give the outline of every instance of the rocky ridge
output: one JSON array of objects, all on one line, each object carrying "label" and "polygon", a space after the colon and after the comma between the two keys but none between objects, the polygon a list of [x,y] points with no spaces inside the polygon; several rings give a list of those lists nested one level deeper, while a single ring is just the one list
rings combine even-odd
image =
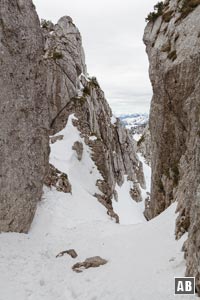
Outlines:
[{"label": "rocky ridge", "polygon": [[184,245],[185,256],[187,265],[186,276],[196,276],[196,288],[200,295],[199,249],[200,245],[199,218],[200,211],[199,207],[200,173],[200,104],[199,96],[200,90],[199,66],[200,58],[200,25],[199,20],[200,10],[199,1],[182,1],[172,0],[164,2],[162,13],[156,16],[155,20],[149,22],[145,30],[144,39],[150,64],[149,72],[153,88],[153,97],[151,106],[150,121],[151,142],[152,150],[152,183],[151,200],[145,212],[146,216],[150,219],[156,216],[166,209],[173,202],[178,201],[177,212],[179,213],[176,224],[176,238],[180,238],[185,232],[188,232],[188,239]]},{"label": "rocky ridge", "polygon": [[[145,182],[141,165],[136,154],[132,137],[122,124],[119,119],[114,117],[96,78],[87,76],[84,54],[82,47],[80,34],[70,17],[62,17],[55,26],[51,22],[43,21],[42,25],[44,33],[46,37],[45,52],[45,57],[48,67],[48,76],[53,80],[49,86],[54,86],[52,98],[55,99],[61,98],[59,105],[54,101],[52,108],[53,119],[51,122],[51,132],[54,134],[65,126],[69,115],[74,113],[77,120],[73,121],[80,132],[86,143],[92,150],[92,157],[104,180],[100,180],[96,183],[101,193],[96,195],[97,199],[108,208],[109,211],[113,209],[111,200],[113,195],[117,198],[115,188],[116,184],[121,186],[124,181],[124,175],[128,175],[128,179],[133,182],[130,192],[134,199],[138,201],[142,201],[140,187],[145,187]],[[71,87],[72,92],[68,98],[66,96]],[[78,52],[74,54],[73,49]],[[77,144],[72,148],[77,148]],[[71,48],[69,52],[69,44]],[[51,73],[53,69],[53,77]],[[81,160],[81,155],[78,159]]]}]

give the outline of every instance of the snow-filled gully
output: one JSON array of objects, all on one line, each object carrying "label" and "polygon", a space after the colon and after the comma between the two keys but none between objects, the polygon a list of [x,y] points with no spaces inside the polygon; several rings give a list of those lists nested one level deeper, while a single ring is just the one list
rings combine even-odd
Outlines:
[{"label": "snow-filled gully", "polygon": [[[106,209],[93,196],[97,191],[96,180],[102,178],[90,157],[90,149],[84,144],[83,157],[81,161],[77,160],[76,153],[71,149],[75,141],[83,141],[77,129],[72,124],[73,115],[70,115],[66,128],[57,135],[63,134],[64,138],[51,145],[51,153],[50,162],[58,169],[68,174],[73,189],[72,194],[65,194],[45,187],[42,201],[40,202],[29,234],[5,233],[0,234],[0,300],[115,300],[169,300],[174,299],[174,277],[184,275],[185,264],[181,247],[186,236],[177,242],[174,238],[175,218],[175,204],[154,220],[147,222],[143,216],[143,204],[136,204],[129,196],[129,183],[127,179],[122,187],[117,187],[119,202],[113,202],[114,210],[119,214],[122,224],[116,224],[106,213]],[[81,273],[76,273],[71,269],[74,264],[93,256],[100,256],[109,262],[102,266],[85,270]],[[57,253],[69,249],[75,249],[79,257],[74,259],[67,255],[56,258]],[[150,186],[150,170],[143,160],[147,181],[147,190],[143,192],[144,198]],[[194,297],[177,296],[176,299],[194,299]]]}]

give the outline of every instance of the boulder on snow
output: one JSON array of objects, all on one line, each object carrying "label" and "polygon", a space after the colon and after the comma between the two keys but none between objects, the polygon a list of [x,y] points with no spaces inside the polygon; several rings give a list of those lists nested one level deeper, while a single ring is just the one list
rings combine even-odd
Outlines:
[{"label": "boulder on snow", "polygon": [[54,136],[50,138],[50,144],[53,144],[57,142],[58,141],[62,140],[64,136],[62,135],[56,135],[58,136]]},{"label": "boulder on snow", "polygon": [[72,147],[72,149],[76,151],[78,160],[81,161],[83,153],[83,146],[82,142],[76,141]]},{"label": "boulder on snow", "polygon": [[108,261],[104,259],[99,256],[96,256],[88,258],[83,262],[80,262],[75,264],[75,265],[72,266],[73,271],[77,272],[78,273],[82,272],[83,269],[94,268],[98,267],[102,265],[105,265],[107,262]]},{"label": "boulder on snow", "polygon": [[116,223],[119,224],[120,223],[119,216],[114,212],[113,207],[112,209],[108,209],[107,213],[110,217],[115,219]]},{"label": "boulder on snow", "polygon": [[44,183],[49,187],[53,186],[56,187],[56,190],[62,192],[66,193],[70,193],[72,192],[72,188],[68,178],[67,174],[64,173],[55,168],[51,163],[49,166],[49,171],[45,179]]},{"label": "boulder on snow", "polygon": [[57,257],[61,257],[65,254],[68,254],[69,255],[73,258],[76,258],[78,255],[74,249],[71,249],[63,251],[56,255],[56,259]]},{"label": "boulder on snow", "polygon": [[113,209],[112,202],[109,201],[109,197],[105,196],[107,195],[102,195],[95,193],[95,195],[94,195],[98,200],[101,204],[107,208],[107,215],[111,216],[110,217],[115,219],[116,223],[119,223],[120,222],[119,217],[114,211]]},{"label": "boulder on snow", "polygon": [[134,187],[130,189],[130,194],[131,198],[137,202],[141,202],[142,201],[142,197],[140,189],[138,185],[135,185]]}]

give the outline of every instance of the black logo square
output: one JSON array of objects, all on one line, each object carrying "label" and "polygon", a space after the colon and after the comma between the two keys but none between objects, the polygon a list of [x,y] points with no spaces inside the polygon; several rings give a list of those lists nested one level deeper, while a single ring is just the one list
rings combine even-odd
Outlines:
[{"label": "black logo square", "polygon": [[175,278],[175,295],[194,295],[195,293],[195,278],[193,277],[178,277],[180,278]]}]

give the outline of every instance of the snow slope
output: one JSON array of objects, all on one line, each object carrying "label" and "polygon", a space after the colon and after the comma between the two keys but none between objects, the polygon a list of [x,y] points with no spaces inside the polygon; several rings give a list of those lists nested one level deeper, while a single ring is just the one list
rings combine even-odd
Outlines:
[{"label": "snow slope", "polygon": [[120,224],[127,225],[132,224],[136,224],[144,222],[146,222],[145,218],[143,214],[144,208],[144,202],[136,203],[138,202],[133,201],[129,193],[130,189],[132,186],[132,182],[127,180],[127,176],[125,176],[125,180],[123,185],[121,187],[117,186],[116,190],[118,194],[118,201],[116,201],[113,197],[112,202],[114,211],[118,214],[120,222]]},{"label": "snow slope", "polygon": [[[65,129],[58,134],[64,134],[64,139],[51,145],[51,162],[62,171],[66,172],[72,185],[72,195],[59,192],[54,189],[44,188],[43,200],[39,203],[36,215],[29,234],[4,233],[0,234],[0,300],[139,300],[169,300],[174,299],[174,276],[184,276],[185,265],[181,251],[183,239],[178,242],[174,240],[175,205],[172,206],[160,216],[150,222],[143,222],[141,211],[141,207],[136,204],[132,214],[136,224],[130,225],[121,225],[114,223],[106,213],[106,209],[92,196],[96,191],[95,181],[100,176],[90,157],[90,149],[84,144],[84,152],[82,161],[78,161],[75,153],[71,148],[74,142],[78,140],[83,142],[77,130],[72,124],[72,115]],[[107,264],[96,269],[88,269],[79,274],[73,272],[71,268],[74,263],[96,255],[108,260]],[[75,260],[68,256],[64,256],[60,258],[55,257],[59,252],[73,247],[79,255]],[[120,198],[127,194],[126,182],[119,192]],[[194,299],[194,297],[177,297],[175,299]]]}]

